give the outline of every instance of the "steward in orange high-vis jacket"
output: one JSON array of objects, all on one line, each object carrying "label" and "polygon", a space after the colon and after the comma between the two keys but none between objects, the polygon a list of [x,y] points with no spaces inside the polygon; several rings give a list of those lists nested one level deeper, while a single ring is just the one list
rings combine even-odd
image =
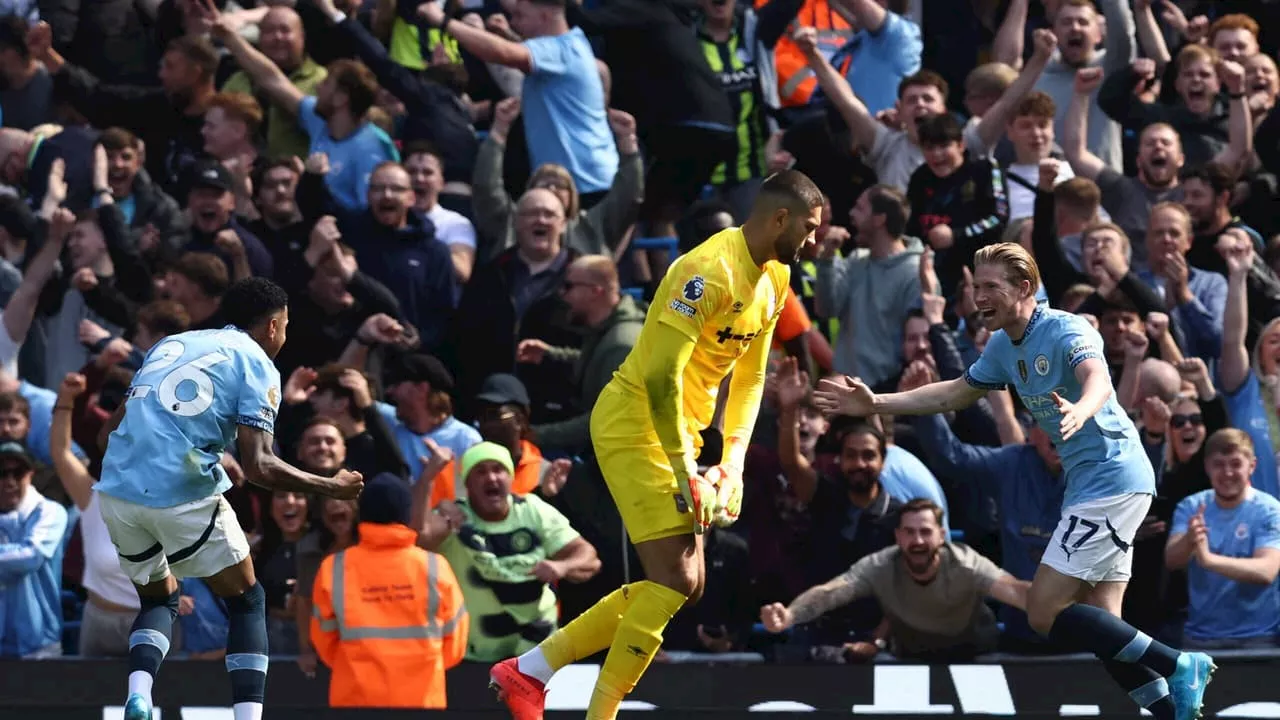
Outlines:
[{"label": "steward in orange high-vis jacket", "polygon": [[409,527],[412,501],[409,485],[399,478],[384,472],[366,484],[359,500],[358,544],[324,559],[314,584],[311,639],[318,658],[331,669],[330,707],[373,707],[446,708],[445,672],[464,658],[470,625],[461,589],[446,558],[417,547],[418,532]]}]

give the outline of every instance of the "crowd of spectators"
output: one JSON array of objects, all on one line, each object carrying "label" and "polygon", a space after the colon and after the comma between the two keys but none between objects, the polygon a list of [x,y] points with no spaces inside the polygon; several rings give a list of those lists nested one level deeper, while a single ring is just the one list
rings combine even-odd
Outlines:
[{"label": "crowd of spectators", "polygon": [[[219,299],[235,279],[269,276],[290,292],[289,339],[276,361],[284,378],[275,435],[282,456],[317,474],[352,468],[380,481],[368,504],[252,488],[230,452],[221,460],[268,599],[271,654],[295,657],[304,671],[371,672],[342,653],[375,605],[341,608],[342,577],[395,575],[377,552],[428,552],[431,608],[411,653],[385,638],[376,646],[428,678],[461,661],[493,662],[524,651],[641,570],[591,453],[588,418],[595,398],[638,338],[648,295],[673,255],[744,219],[761,179],[786,166],[810,174],[830,199],[814,244],[795,266],[748,463],[741,522],[707,533],[707,593],[667,631],[663,658],[750,651],[780,662],[862,662],[878,656],[959,660],[988,652],[1053,653],[1019,607],[1062,509],[1063,472],[1051,440],[1007,390],[958,413],[923,417],[825,418],[812,405],[811,385],[830,372],[859,377],[880,392],[959,377],[988,339],[972,297],[969,266],[978,247],[1006,239],[1031,249],[1042,271],[1041,301],[1085,316],[1101,331],[1118,398],[1137,424],[1158,478],[1158,498],[1131,547],[1135,566],[1123,613],[1139,629],[1185,647],[1275,647],[1280,626],[1280,225],[1279,1],[1225,0],[741,0],[1,0],[0,14],[0,435],[0,657],[125,656],[138,598],[120,570],[92,491],[106,441],[102,429],[151,349],[174,332],[222,326]],[[175,653],[213,659],[225,653],[226,611],[201,580],[185,579]],[[377,680],[333,684],[334,704],[378,703]],[[393,703],[444,705],[443,690],[420,690]],[[715,422],[700,462],[717,463]]]}]

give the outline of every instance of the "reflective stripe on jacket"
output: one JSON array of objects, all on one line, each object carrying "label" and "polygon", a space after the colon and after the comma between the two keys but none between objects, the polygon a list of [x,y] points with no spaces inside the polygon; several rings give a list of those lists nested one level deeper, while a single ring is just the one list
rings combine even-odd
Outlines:
[{"label": "reflective stripe on jacket", "polygon": [[[823,56],[829,59],[854,36],[853,28],[829,6],[828,0],[806,0],[799,14],[775,46],[775,59],[779,98],[783,107],[799,107],[807,104],[818,85],[815,73],[808,66],[808,61],[790,37],[798,27],[808,26],[816,28],[818,47]],[[836,69],[843,75],[849,70],[849,59]],[[766,4],[768,0],[754,0],[757,9]]]},{"label": "reflective stripe on jacket", "polygon": [[464,657],[469,626],[461,589],[446,558],[416,547],[417,533],[405,526],[359,523],[359,544],[324,559],[314,584],[311,640],[318,657],[331,669],[330,700],[331,707],[389,707],[446,708],[445,670],[458,664]]}]

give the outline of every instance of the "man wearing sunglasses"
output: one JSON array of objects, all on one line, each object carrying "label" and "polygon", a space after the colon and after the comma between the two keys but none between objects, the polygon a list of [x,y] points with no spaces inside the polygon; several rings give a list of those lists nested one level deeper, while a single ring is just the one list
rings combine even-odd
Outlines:
[{"label": "man wearing sunglasses", "polygon": [[61,505],[46,498],[31,486],[36,462],[23,442],[11,440],[0,442],[0,575],[5,581],[0,587],[0,657],[43,658],[61,656],[61,608],[60,587],[63,541],[68,522],[67,513]]}]

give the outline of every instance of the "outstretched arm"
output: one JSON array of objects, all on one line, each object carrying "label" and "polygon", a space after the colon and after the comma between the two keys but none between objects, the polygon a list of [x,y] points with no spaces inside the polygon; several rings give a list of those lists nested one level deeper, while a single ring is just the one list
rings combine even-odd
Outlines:
[{"label": "outstretched arm", "polygon": [[226,24],[219,22],[213,25],[214,33],[232,55],[240,67],[272,102],[293,115],[297,115],[301,103],[305,96],[289,79],[279,67]]},{"label": "outstretched arm", "polygon": [[875,394],[861,381],[847,378],[842,381],[822,380],[815,395],[815,401],[824,412],[858,416],[867,416],[877,414],[902,415],[927,415],[953,411],[967,407],[987,392],[989,388],[975,387],[963,377],[947,381],[932,383],[910,391],[897,393]]},{"label": "outstretched arm", "polygon": [[847,604],[865,594],[866,584],[860,582],[860,568],[856,565],[824,584],[813,587],[800,594],[787,608],[792,624],[803,624],[817,619],[827,612]]}]

